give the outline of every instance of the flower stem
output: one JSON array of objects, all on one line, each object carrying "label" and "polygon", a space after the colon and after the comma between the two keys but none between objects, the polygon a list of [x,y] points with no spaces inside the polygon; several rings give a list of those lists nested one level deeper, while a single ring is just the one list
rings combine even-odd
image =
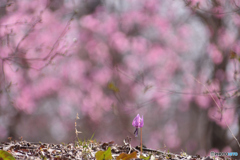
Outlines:
[{"label": "flower stem", "polygon": [[142,128],[140,128],[140,141],[141,153],[140,155],[142,155]]}]

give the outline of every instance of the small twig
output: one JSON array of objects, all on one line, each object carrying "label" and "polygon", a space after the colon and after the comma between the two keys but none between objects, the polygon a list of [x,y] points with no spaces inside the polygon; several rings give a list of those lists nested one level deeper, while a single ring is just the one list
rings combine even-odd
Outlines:
[{"label": "small twig", "polygon": [[202,83],[194,77],[191,75],[189,76],[192,76],[193,79],[204,87],[210,95],[214,102],[217,106],[219,110],[221,113],[222,115],[222,110],[218,103],[216,101],[209,89]]},{"label": "small twig", "polygon": [[234,137],[234,135],[230,128],[226,122],[227,121],[224,121],[226,125],[231,133],[233,137],[236,141],[240,149],[240,144],[236,137],[235,135]]},{"label": "small twig", "polygon": [[77,113],[75,121],[75,129],[76,139],[78,139],[78,134],[81,133],[83,132],[77,130],[77,119],[80,119],[78,115],[78,113]]}]

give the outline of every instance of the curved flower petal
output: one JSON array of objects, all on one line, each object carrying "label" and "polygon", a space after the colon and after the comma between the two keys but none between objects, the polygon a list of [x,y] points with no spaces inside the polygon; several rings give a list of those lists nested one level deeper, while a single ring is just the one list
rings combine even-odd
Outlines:
[{"label": "curved flower petal", "polygon": [[139,113],[134,119],[132,123],[133,126],[137,128],[142,128],[144,124],[143,115],[141,119],[139,115]]}]

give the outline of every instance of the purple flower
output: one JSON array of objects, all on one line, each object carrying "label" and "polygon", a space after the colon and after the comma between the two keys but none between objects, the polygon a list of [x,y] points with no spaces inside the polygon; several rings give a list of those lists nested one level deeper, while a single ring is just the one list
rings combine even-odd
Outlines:
[{"label": "purple flower", "polygon": [[138,128],[142,128],[144,124],[144,123],[143,115],[141,119],[139,115],[139,113],[134,119],[132,123],[133,126],[137,128],[136,129],[134,132],[136,138],[138,135]]}]

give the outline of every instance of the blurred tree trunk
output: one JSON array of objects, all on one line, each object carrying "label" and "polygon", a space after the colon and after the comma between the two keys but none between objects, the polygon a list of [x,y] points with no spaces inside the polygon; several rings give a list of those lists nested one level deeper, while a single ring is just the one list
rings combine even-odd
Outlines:
[{"label": "blurred tree trunk", "polygon": [[[200,18],[203,23],[209,28],[209,32],[213,34],[211,35],[210,39],[210,43],[216,45],[217,49],[222,53],[223,59],[221,63],[216,65],[213,61],[214,66],[214,70],[213,70],[211,79],[209,79],[210,81],[216,79],[217,79],[216,74],[218,70],[222,70],[225,74],[229,58],[228,59],[228,54],[230,51],[230,49],[223,50],[219,45],[217,41],[220,39],[219,33],[220,29],[228,27],[225,25],[222,16],[221,18],[209,13],[205,13],[201,11],[196,10],[195,15]],[[206,128],[205,132],[206,132],[204,136],[201,137],[205,139],[200,140],[203,141],[210,141],[210,143],[203,143],[205,144],[204,149],[208,150],[212,148],[218,148],[221,152],[224,147],[229,145],[232,147],[233,151],[239,151],[239,148],[236,142],[232,143],[231,143],[227,137],[228,128],[225,129],[220,126],[213,121],[208,118],[205,119]],[[222,80],[224,81],[220,81],[220,93],[224,94],[223,92],[224,86],[226,83],[226,79]],[[214,7],[209,10],[211,10],[219,5],[217,1],[213,0],[212,2],[213,6]],[[210,107],[216,107],[216,103],[212,103]],[[208,117],[208,112],[206,111],[207,112],[202,112],[207,115],[204,117]],[[238,98],[237,104],[240,104],[240,99]],[[240,124],[240,117],[238,120],[238,124]],[[239,107],[238,107],[237,110],[239,114]]]}]

